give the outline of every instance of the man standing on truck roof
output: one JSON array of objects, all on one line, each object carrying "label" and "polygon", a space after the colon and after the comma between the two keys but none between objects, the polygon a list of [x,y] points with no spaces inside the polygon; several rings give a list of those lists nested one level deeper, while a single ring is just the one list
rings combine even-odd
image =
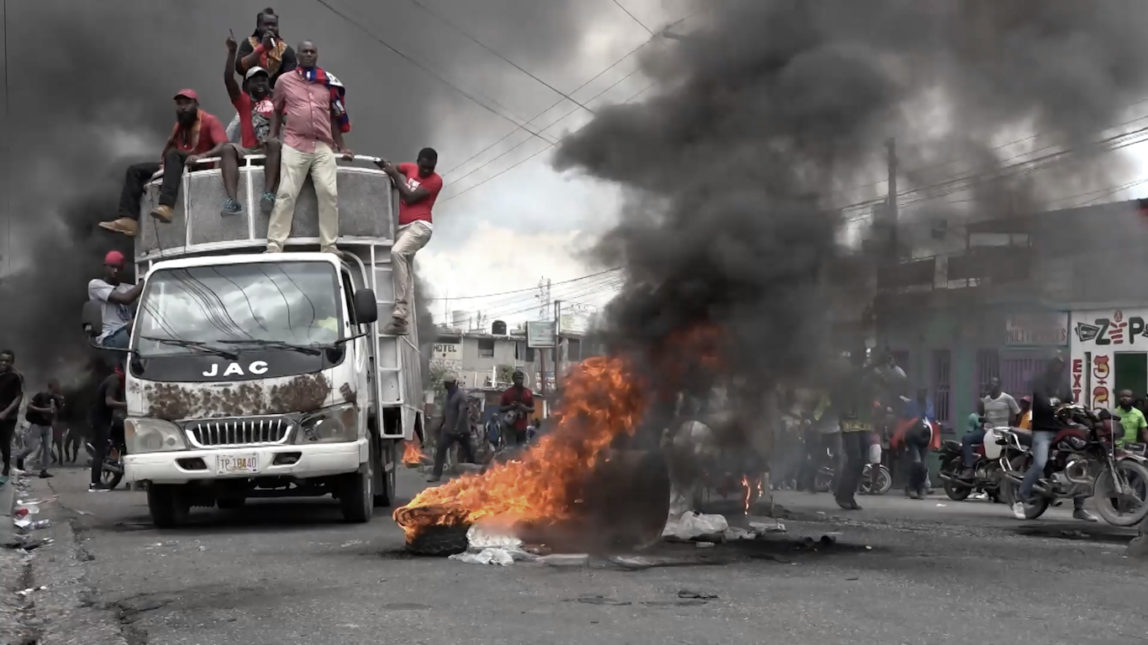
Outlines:
[{"label": "man standing on truck roof", "polygon": [[382,333],[396,335],[406,334],[409,327],[409,304],[414,289],[412,267],[414,255],[429,242],[433,232],[432,209],[443,186],[443,179],[435,172],[438,156],[435,150],[429,147],[421,150],[415,163],[401,163],[397,165],[381,160],[376,164],[390,176],[400,197],[397,235],[392,248],[392,263],[395,298],[391,320]]},{"label": "man standing on truck roof", "polygon": [[434,483],[441,480],[447,452],[455,442],[459,444],[465,460],[470,463],[474,463],[474,453],[470,443],[469,406],[465,391],[458,386],[457,378],[452,372],[443,377],[443,385],[446,391],[441,422],[435,455],[433,475],[426,481]]},{"label": "man standing on truck roof", "polygon": [[231,34],[226,41],[228,54],[225,65],[224,80],[230,99],[239,114],[241,137],[241,145],[230,144],[223,149],[221,164],[224,187],[227,198],[220,213],[225,216],[242,214],[243,210],[237,199],[239,175],[239,157],[254,154],[265,154],[263,193],[260,202],[260,210],[265,215],[269,215],[275,203],[274,191],[278,178],[281,148],[279,141],[271,138],[271,121],[274,110],[268,71],[255,65],[247,70],[242,90],[234,77],[237,43]]},{"label": "man standing on truck roof", "polygon": [[130,165],[126,173],[117,219],[99,223],[101,228],[133,237],[137,236],[140,201],[146,185],[157,171],[164,170],[160,190],[158,204],[149,214],[165,223],[171,223],[185,165],[196,165],[201,158],[217,156],[228,142],[224,128],[219,119],[199,107],[198,93],[191,89],[183,89],[175,94],[176,122],[161,155],[162,163],[147,162]]},{"label": "man standing on truck roof", "polygon": [[96,340],[97,344],[110,348],[127,349],[130,338],[130,330],[133,317],[131,307],[139,297],[143,288],[143,282],[133,285],[122,284],[121,277],[125,263],[125,257],[121,252],[113,250],[106,253],[104,261],[104,279],[96,278],[89,281],[88,290],[89,299],[102,304],[102,329]]},{"label": "man standing on truck roof", "polygon": [[351,130],[350,122],[345,106],[345,88],[336,77],[317,66],[318,54],[316,46],[311,41],[303,41],[297,49],[299,66],[292,72],[283,75],[275,85],[270,137],[278,139],[283,128],[280,168],[280,183],[268,227],[267,252],[282,252],[290,234],[296,199],[306,177],[310,173],[317,197],[321,252],[335,252],[338,233],[337,173],[336,151],[348,159],[353,159],[353,153],[344,146],[343,134]]}]

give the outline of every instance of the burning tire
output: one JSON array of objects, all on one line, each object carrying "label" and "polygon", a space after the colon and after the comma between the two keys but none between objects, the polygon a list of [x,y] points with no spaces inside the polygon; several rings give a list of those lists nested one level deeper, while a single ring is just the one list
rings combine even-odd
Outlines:
[{"label": "burning tire", "polygon": [[467,533],[469,529],[469,525],[440,525],[428,527],[410,540],[405,547],[409,552],[416,555],[445,557],[466,551],[468,547]]}]

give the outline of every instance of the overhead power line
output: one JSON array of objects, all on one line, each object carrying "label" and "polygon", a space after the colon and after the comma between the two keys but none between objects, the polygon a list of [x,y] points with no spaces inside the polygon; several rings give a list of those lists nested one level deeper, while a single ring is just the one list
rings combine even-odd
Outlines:
[{"label": "overhead power line", "polygon": [[[445,297],[439,298],[431,298],[428,300],[457,300],[478,299],[513,294],[537,291],[538,286],[531,287],[506,291],[484,294]],[[615,272],[620,271],[623,267],[614,267],[612,268],[566,280],[551,283],[555,286],[577,282]]]},{"label": "overhead power line", "polygon": [[654,32],[642,21],[638,18],[625,6],[618,0],[612,0],[613,4],[626,14],[631,20],[643,28],[650,36],[654,36]]},{"label": "overhead power line", "polygon": [[528,127],[528,123],[521,122],[512,116],[504,113],[483,101],[467,90],[457,85],[437,71],[421,62],[416,58],[404,52],[370,30],[359,21],[331,5],[327,0],[317,0],[318,3],[334,14],[355,27],[396,55],[454,90],[472,102],[489,112],[513,124],[518,128],[547,143],[555,143]]},{"label": "overhead power line", "polygon": [[[632,49],[569,93],[575,94],[588,86],[640,51],[654,42],[659,34],[655,34]],[[473,161],[514,135],[517,130],[513,130],[494,142],[475,153],[460,163],[443,172],[444,176],[449,175]],[[549,106],[534,116],[527,122],[532,122],[541,117],[562,103],[562,98]],[[667,25],[663,28],[663,32],[697,15],[701,9]],[[572,110],[541,130],[546,129],[573,113]],[[588,104],[603,93],[599,94],[587,101]],[[637,70],[628,74],[625,78],[632,76]]]},{"label": "overhead power line", "polygon": [[419,0],[409,0],[409,2],[450,27],[478,46],[500,59],[547,88],[592,114],[596,114],[593,110],[548,82],[531,72],[501,53],[483,42],[442,14],[432,9]]}]

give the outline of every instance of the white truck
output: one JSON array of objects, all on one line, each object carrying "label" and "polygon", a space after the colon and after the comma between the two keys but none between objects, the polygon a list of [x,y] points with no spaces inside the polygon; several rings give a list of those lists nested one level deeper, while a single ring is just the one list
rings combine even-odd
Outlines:
[{"label": "white truck", "polygon": [[397,198],[386,175],[372,168],[340,166],[338,180],[343,258],[317,250],[317,203],[309,181],[299,198],[286,254],[263,254],[268,219],[258,209],[262,168],[247,161],[239,186],[245,214],[224,219],[217,209],[223,198],[219,169],[185,173],[173,223],[159,223],[147,215],[156,197],[157,185],[149,186],[135,248],[135,272],[145,280],[127,352],[117,356],[126,365],[125,480],[146,483],[149,509],[156,526],[177,526],[194,506],[236,508],[252,497],[334,495],[347,522],[368,522],[376,505],[388,505],[394,497],[401,442],[420,432],[422,388],[416,323],[407,336],[380,336],[379,312],[389,318],[393,288],[390,262]]}]

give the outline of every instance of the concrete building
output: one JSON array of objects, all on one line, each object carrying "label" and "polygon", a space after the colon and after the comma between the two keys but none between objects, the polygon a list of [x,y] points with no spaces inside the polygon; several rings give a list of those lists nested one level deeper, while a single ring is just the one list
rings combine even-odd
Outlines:
[{"label": "concrete building", "polygon": [[[1138,278],[1148,272],[1148,221],[1138,200],[973,222],[958,230],[964,239],[957,249],[932,256],[905,259],[879,269],[874,309],[879,346],[891,348],[908,374],[914,389],[926,389],[934,401],[940,422],[956,434],[964,433],[966,417],[975,410],[982,385],[993,377],[1000,377],[1005,390],[1020,398],[1030,392],[1032,379],[1057,352],[1069,358],[1070,312],[1102,309],[1086,303],[1120,303],[1129,311],[1147,308],[1135,303],[1148,303],[1148,285]],[[1129,366],[1128,384],[1140,378]]]}]

